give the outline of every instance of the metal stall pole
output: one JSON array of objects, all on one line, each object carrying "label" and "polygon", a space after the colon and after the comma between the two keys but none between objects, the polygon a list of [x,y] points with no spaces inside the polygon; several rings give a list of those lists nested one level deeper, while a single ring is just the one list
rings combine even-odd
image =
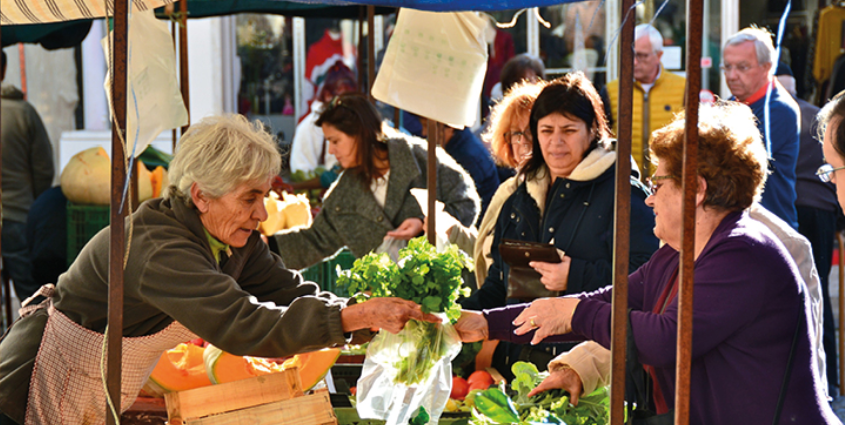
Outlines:
[{"label": "metal stall pole", "polygon": [[[188,113],[188,124],[181,128],[181,136],[186,132],[191,123],[190,106],[189,83],[188,52],[187,13],[188,15],[187,4],[187,0],[180,0],[180,7],[179,40],[179,56],[180,78],[180,85],[183,102]],[[172,153],[175,154],[175,145]]]},{"label": "metal stall pole", "polygon": [[624,423],[625,370],[627,335],[628,282],[630,238],[630,210],[631,142],[632,138],[633,70],[634,16],[632,11],[634,0],[623,0],[621,10],[623,22],[619,41],[620,55],[619,78],[620,83],[618,116],[619,130],[617,146],[614,246],[611,350],[611,389],[610,406],[611,424],[620,425]]},{"label": "metal stall pole", "polygon": [[[176,59],[179,59],[178,47],[176,37],[177,29],[177,25],[175,21],[171,20],[171,36],[175,53],[176,51]],[[176,127],[171,130],[172,153],[175,154],[178,137],[177,131]],[[183,96],[184,99],[184,93]]]},{"label": "metal stall pole", "polygon": [[676,357],[675,418],[674,423],[678,425],[687,425],[689,421],[689,398],[692,349],[693,315],[694,261],[695,251],[695,208],[697,183],[698,128],[699,94],[701,87],[701,63],[703,0],[688,0],[687,5],[687,58],[686,62],[687,74],[685,125],[685,139],[683,157],[683,179],[682,188],[684,196],[682,224],[683,230],[680,256],[678,301],[679,305]]},{"label": "metal stall pole", "polygon": [[436,120],[429,118],[427,120],[428,151],[427,162],[427,200],[428,206],[426,234],[428,241],[432,246],[436,245],[435,223],[436,219],[434,214],[437,191],[437,166],[436,149],[439,144],[441,139],[440,126]]},{"label": "metal stall pole", "polygon": [[367,37],[368,43],[368,53],[367,57],[368,62],[367,66],[368,70],[367,95],[371,103],[375,104],[375,100],[372,94],[372,90],[375,77],[376,58],[375,49],[375,23],[374,25],[375,6],[371,5],[367,5],[367,29],[368,33]]},{"label": "metal stall pole", "polygon": [[[114,112],[114,119],[112,125],[112,161],[110,225],[109,274],[107,349],[107,379],[108,397],[117,404],[116,408],[119,412],[121,399],[121,373],[124,285],[123,262],[125,247],[125,238],[124,217],[129,209],[120,210],[122,192],[126,179],[125,159],[124,147],[120,135],[125,131],[126,115],[128,16],[128,0],[119,0],[114,2],[114,38],[112,51],[114,68],[111,93]],[[108,406],[104,406],[106,409],[107,425],[115,425],[120,419],[113,416]]]}]

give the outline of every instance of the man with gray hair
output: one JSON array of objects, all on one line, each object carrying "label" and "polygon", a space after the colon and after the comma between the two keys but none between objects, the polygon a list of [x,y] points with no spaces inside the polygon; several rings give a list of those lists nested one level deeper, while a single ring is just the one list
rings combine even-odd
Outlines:
[{"label": "man with gray hair", "polygon": [[[660,62],[663,52],[663,38],[658,30],[649,24],[642,24],[635,27],[634,60],[634,86],[632,140],[632,155],[640,169],[644,178],[650,177],[649,162],[647,155],[651,132],[663,127],[671,121],[675,113],[683,109],[685,86],[686,82],[685,78],[665,70]],[[619,80],[609,82],[602,92],[605,111],[614,133],[618,135],[618,124],[616,119],[618,111],[619,91]]]},{"label": "man with gray hair", "polygon": [[797,212],[795,206],[796,196],[796,164],[799,152],[799,135],[800,131],[799,108],[792,96],[780,85],[774,77],[773,59],[776,54],[770,33],[763,28],[750,27],[742,30],[728,39],[723,49],[721,69],[724,73],[726,83],[735,99],[749,106],[758,120],[757,124],[767,148],[770,160],[769,165],[770,173],[760,204],[798,230]]}]

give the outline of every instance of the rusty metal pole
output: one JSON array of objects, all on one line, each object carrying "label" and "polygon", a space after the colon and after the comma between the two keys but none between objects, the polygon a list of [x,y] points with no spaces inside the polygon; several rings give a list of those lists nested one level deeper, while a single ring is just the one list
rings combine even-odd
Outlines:
[{"label": "rusty metal pole", "polygon": [[632,120],[633,90],[633,65],[634,19],[632,11],[634,0],[623,0],[621,11],[623,18],[623,23],[620,36],[619,95],[618,121],[619,127],[617,146],[614,247],[611,346],[611,389],[610,406],[611,424],[620,425],[624,423],[625,370],[627,335],[628,282],[630,238],[630,195]]},{"label": "rusty metal pole", "polygon": [[372,89],[374,84],[376,63],[375,40],[375,30],[376,32],[374,21],[375,9],[375,5],[368,5],[367,8],[368,44],[368,70],[367,95],[371,102],[371,103],[375,104],[375,100],[372,94]]},{"label": "rusty metal pole", "polygon": [[23,43],[18,43],[19,63],[20,72],[21,88],[25,101],[28,97],[28,87],[26,75],[26,61],[25,48]]},{"label": "rusty metal pole", "polygon": [[435,223],[436,219],[435,214],[435,206],[437,191],[437,164],[436,149],[440,142],[441,135],[439,129],[439,125],[436,120],[429,118],[427,122],[428,147],[427,166],[427,184],[428,192],[427,196],[428,200],[427,228],[425,229],[428,241],[432,245],[436,245]]},{"label": "rusty metal pole", "polygon": [[359,15],[357,24],[358,28],[358,32],[356,65],[357,69],[358,83],[359,90],[363,91],[365,86],[364,82],[365,79],[363,58],[362,54],[364,42],[363,35],[364,22],[366,18],[367,8],[366,6],[359,6]]},{"label": "rusty metal pole", "polygon": [[689,424],[691,363],[692,353],[693,319],[693,294],[694,282],[696,193],[697,189],[698,129],[699,95],[701,88],[701,61],[702,39],[703,0],[688,0],[687,5],[687,75],[685,123],[685,137],[683,163],[683,179],[682,188],[684,196],[683,202],[682,233],[679,274],[677,350],[676,357],[675,413],[674,424],[685,425]]},{"label": "rusty metal pole", "polygon": [[[119,0],[114,2],[114,33],[112,54],[114,67],[111,93],[114,116],[112,127],[112,164],[110,226],[109,277],[107,347],[107,382],[108,394],[119,413],[121,398],[121,372],[124,287],[123,261],[125,249],[125,237],[124,218],[129,205],[121,211],[122,190],[125,184],[126,176],[124,146],[119,135],[124,133],[126,126],[126,114],[128,22],[128,0]],[[113,416],[108,406],[105,406],[108,425],[115,425],[119,419]]]},{"label": "rusty metal pole", "polygon": [[[182,98],[188,114],[188,124],[182,127],[180,134],[184,134],[187,130],[191,123],[190,108],[189,79],[188,56],[188,43],[187,20],[188,11],[187,6],[187,0],[179,0],[180,8],[179,39],[179,56],[180,78],[180,83]],[[173,153],[175,155],[175,146]]]}]

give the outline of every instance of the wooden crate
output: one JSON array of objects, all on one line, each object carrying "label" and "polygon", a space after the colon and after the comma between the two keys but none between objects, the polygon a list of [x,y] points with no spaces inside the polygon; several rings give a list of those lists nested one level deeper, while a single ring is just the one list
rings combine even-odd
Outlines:
[{"label": "wooden crate", "polygon": [[328,392],[323,389],[308,395],[303,394],[297,369],[289,369],[282,372],[229,383],[204,387],[186,391],[165,394],[169,425],[236,425],[243,424],[260,425],[293,424],[312,425],[337,424],[337,418],[331,405]]}]

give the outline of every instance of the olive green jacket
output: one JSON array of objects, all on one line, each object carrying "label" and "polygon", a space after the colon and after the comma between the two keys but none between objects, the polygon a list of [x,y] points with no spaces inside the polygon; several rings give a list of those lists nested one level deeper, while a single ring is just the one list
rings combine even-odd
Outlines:
[{"label": "olive green jacket", "polygon": [[[151,335],[163,329],[176,320],[200,337],[228,352],[238,355],[280,357],[346,343],[339,312],[349,300],[323,292],[313,283],[303,281],[300,274],[284,268],[281,261],[254,232],[243,248],[232,248],[230,257],[219,265],[213,255],[196,210],[176,201],[156,199],[144,203],[132,217],[133,225],[129,259],[124,276],[124,337]],[[68,271],[60,276],[53,301],[57,309],[82,326],[98,332],[104,332],[108,311],[109,233],[107,228],[97,234],[84,248]],[[13,324],[9,333],[0,343],[0,411],[22,422],[32,369],[47,318],[46,311],[40,311]]]}]

